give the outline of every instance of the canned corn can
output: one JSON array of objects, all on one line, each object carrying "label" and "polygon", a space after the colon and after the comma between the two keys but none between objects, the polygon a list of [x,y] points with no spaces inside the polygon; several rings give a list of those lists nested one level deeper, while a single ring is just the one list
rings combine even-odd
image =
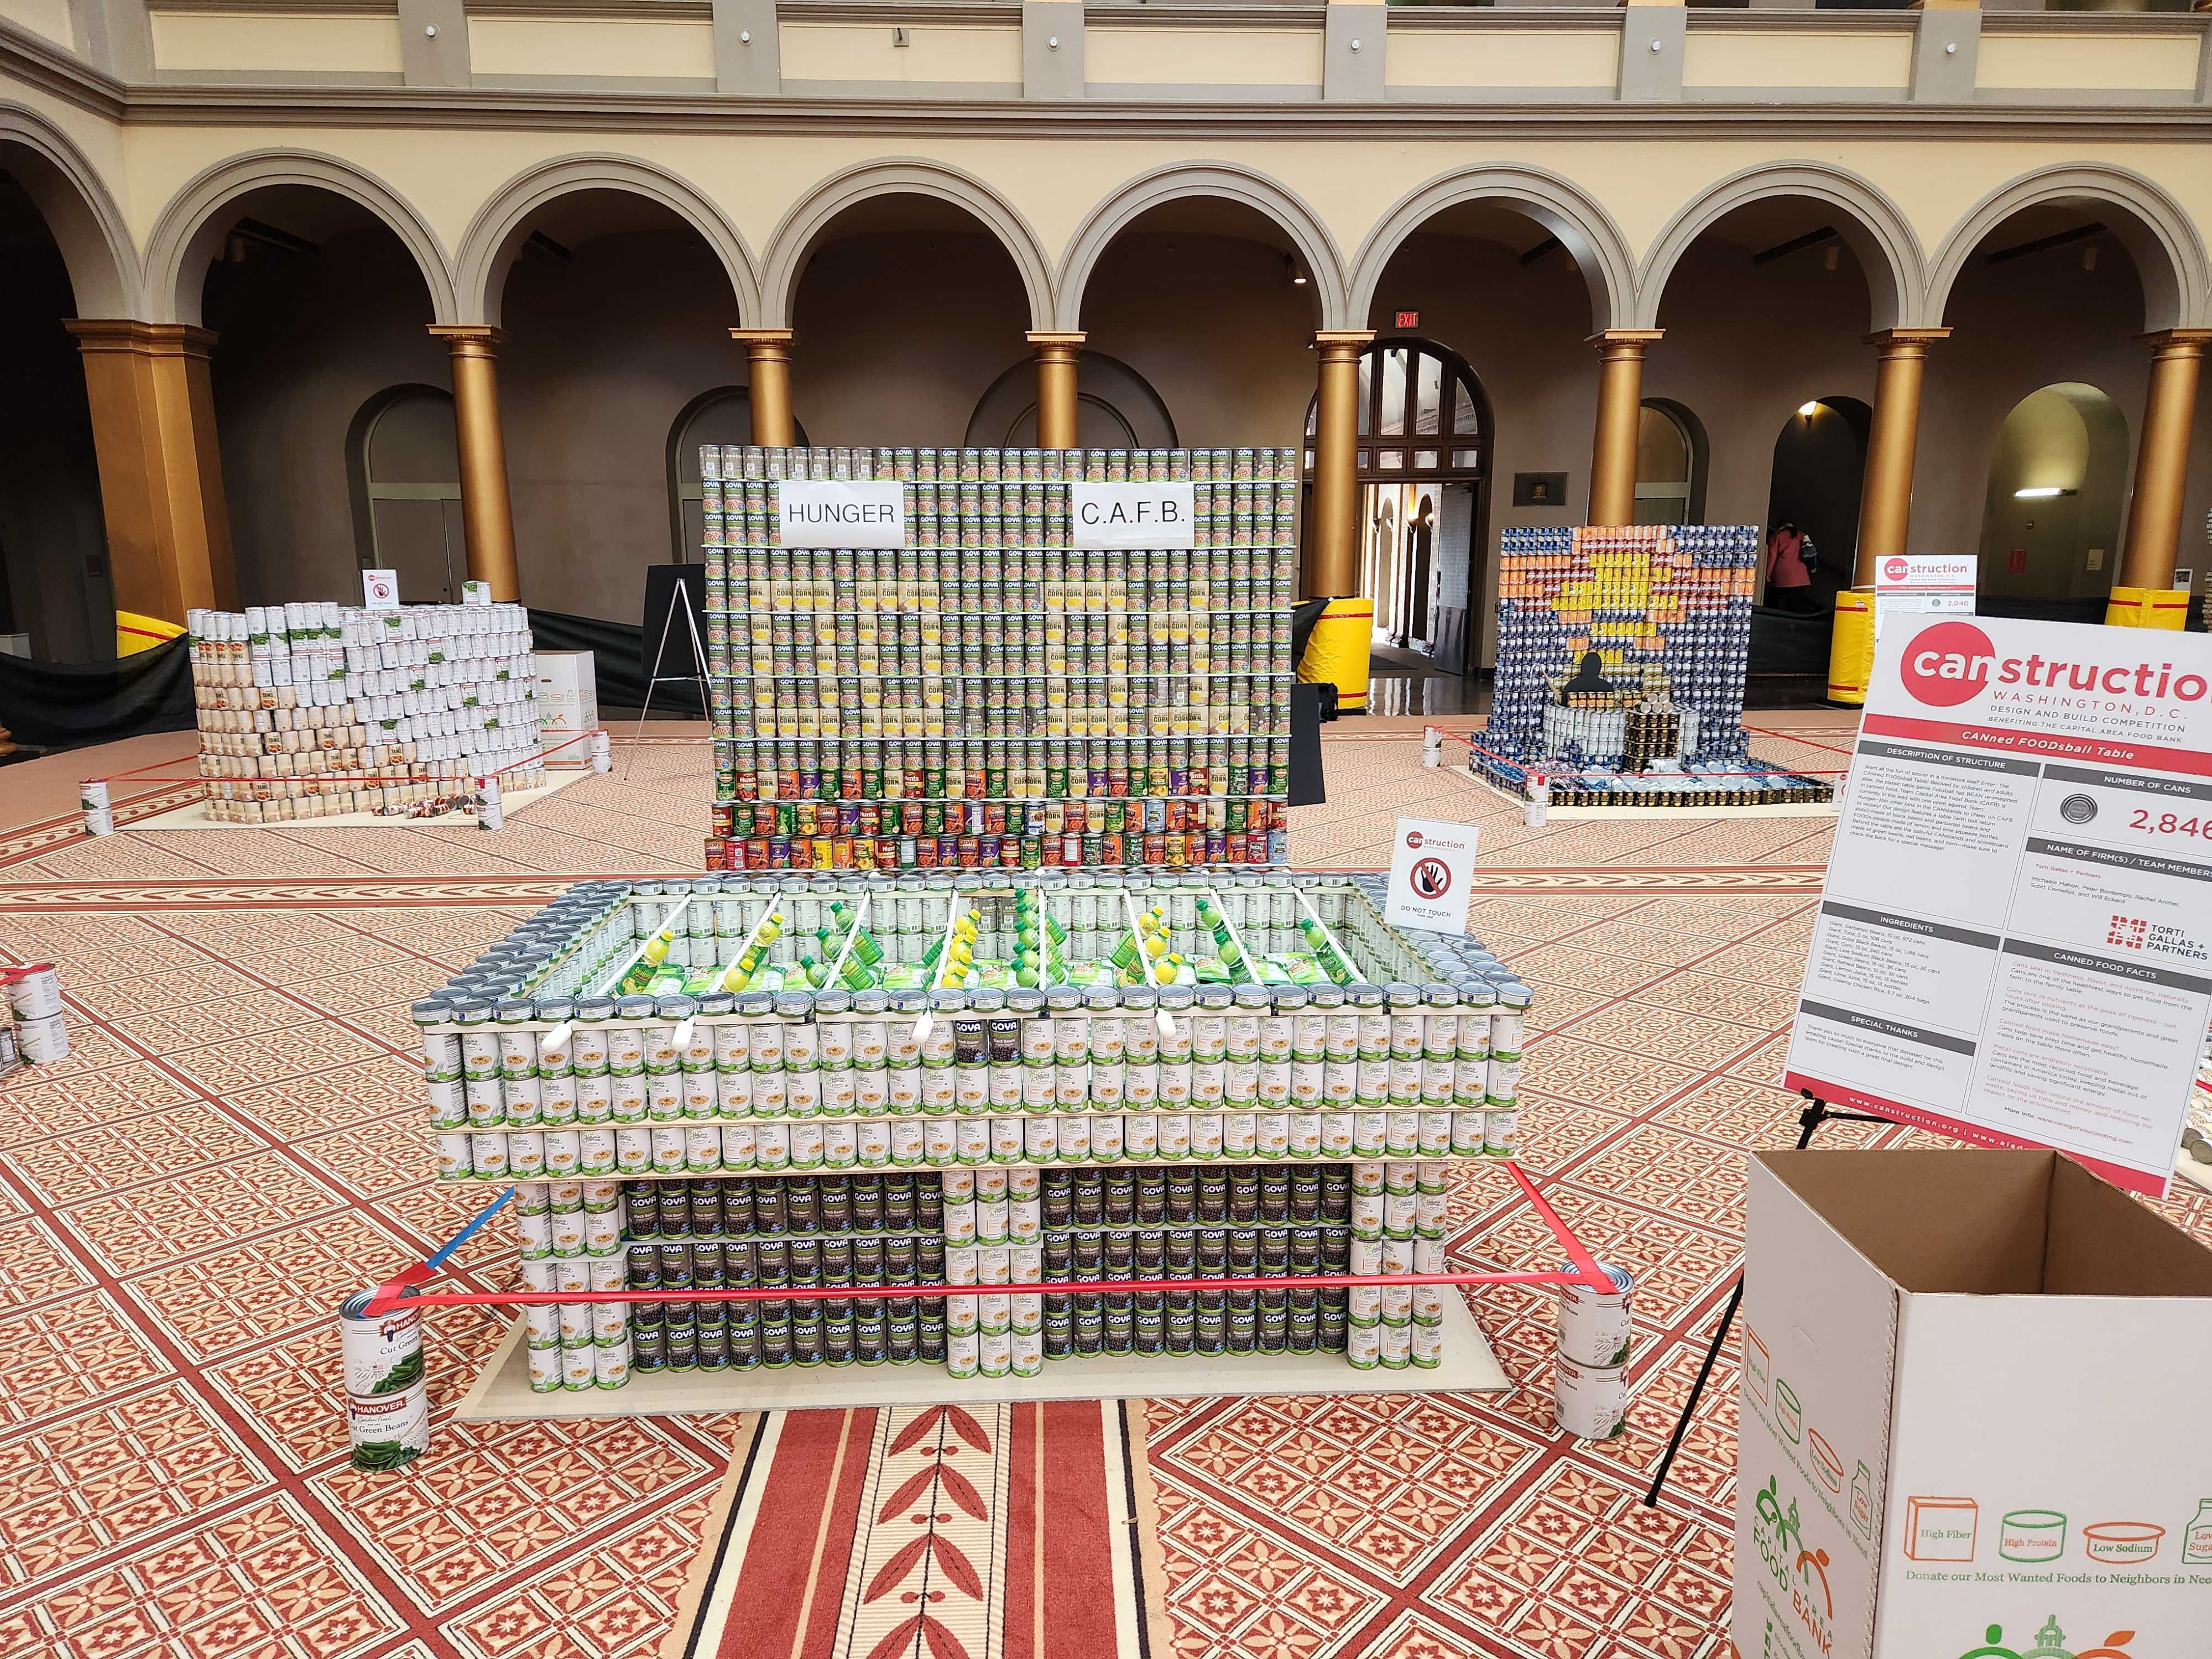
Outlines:
[{"label": "canned corn can", "polygon": [[429,1415],[422,1347],[422,1310],[408,1304],[409,1291],[398,1305],[372,1317],[368,1311],[374,1291],[362,1291],[345,1300],[338,1311],[352,1465],[365,1471],[386,1470],[403,1467],[428,1449]]},{"label": "canned corn can", "polygon": [[1561,1431],[1583,1439],[1605,1440],[1620,1437],[1625,1431],[1627,1381],[1626,1366],[1599,1367],[1582,1365],[1561,1354],[1555,1359],[1554,1379],[1555,1421]]},{"label": "canned corn can", "polygon": [[115,830],[107,782],[103,780],[87,780],[80,783],[80,799],[87,834],[95,836],[112,835]]},{"label": "canned corn can", "polygon": [[1612,1369],[1626,1365],[1632,1348],[1632,1275],[1624,1267],[1601,1261],[1598,1266],[1617,1288],[1607,1293],[1577,1282],[1559,1286],[1559,1351],[1561,1357],[1581,1366]]}]

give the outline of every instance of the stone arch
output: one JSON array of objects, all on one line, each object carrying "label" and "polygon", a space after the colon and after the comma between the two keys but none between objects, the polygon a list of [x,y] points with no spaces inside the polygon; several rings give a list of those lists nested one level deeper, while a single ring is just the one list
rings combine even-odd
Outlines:
[{"label": "stone arch", "polygon": [[966,210],[994,235],[1015,264],[1026,293],[1033,330],[1053,327],[1053,281],[1049,262],[1036,235],[1024,216],[998,191],[965,172],[924,159],[905,158],[859,166],[837,173],[815,187],[788,211],[771,237],[763,266],[761,327],[789,327],[799,281],[811,256],[836,216],[847,209],[872,198],[903,194],[932,197]]},{"label": "stone arch", "polygon": [[1252,169],[1228,162],[1200,162],[1166,166],[1127,182],[1094,208],[1079,226],[1063,258],[1058,280],[1058,308],[1054,328],[1079,330],[1084,291],[1098,259],[1117,234],[1148,210],[1180,198],[1213,197],[1239,203],[1265,216],[1290,238],[1310,273],[1321,301],[1317,328],[1336,330],[1364,325],[1348,304],[1344,264],[1332,237],[1311,208],[1288,188]]},{"label": "stone arch", "polygon": [[562,196],[586,190],[607,190],[640,196],[665,206],[698,234],[714,252],[731,283],[736,310],[732,323],[749,325],[762,311],[755,261],[740,233],[720,209],[687,181],[654,164],[609,153],[560,157],[533,167],[508,181],[480,209],[462,238],[456,263],[456,283],[465,322],[497,325],[507,276],[527,237],[529,218],[538,209]]},{"label": "stone arch", "polygon": [[162,210],[147,245],[147,300],[153,321],[199,325],[204,278],[229,228],[219,214],[223,206],[252,191],[275,185],[300,185],[328,191],[364,208],[394,233],[412,255],[428,290],[435,323],[449,324],[459,321],[452,270],[443,246],[422,214],[399,193],[366,171],[335,156],[290,150],[262,150],[234,156],[204,171],[182,187]]},{"label": "stone arch", "polygon": [[1923,325],[1923,259],[1917,240],[1899,209],[1881,191],[1854,173],[1820,162],[1799,161],[1751,167],[1715,183],[1676,213],[1649,250],[1639,274],[1636,327],[1654,328],[1667,280],[1696,238],[1733,209],[1765,198],[1795,195],[1823,202],[1839,211],[1838,234],[1856,255],[1869,290],[1872,331]]},{"label": "stone arch", "polygon": [[61,130],[27,106],[0,103],[0,154],[40,211],[61,253],[70,279],[76,315],[91,319],[139,316],[143,275],[134,244],[118,207],[89,159]]},{"label": "stone arch", "polygon": [[2188,215],[2162,188],[2130,170],[2100,164],[2076,164],[2038,170],[2015,179],[1984,198],[1942,240],[1929,273],[1926,313],[1931,322],[1940,323],[1959,278],[1978,244],[2011,215],[2027,208],[2054,202],[2120,209],[2119,222],[2109,226],[2130,253],[2144,292],[2146,331],[2208,325],[2212,320],[2212,274],[2205,248]]},{"label": "stone arch", "polygon": [[1352,266],[1348,307],[1352,326],[1364,326],[1389,262],[1410,236],[1439,212],[1478,199],[1497,201],[1520,210],[1555,236],[1573,258],[1589,289],[1593,333],[1623,325],[1633,309],[1637,288],[1636,264],[1619,229],[1602,207],[1572,182],[1542,169],[1513,166],[1481,166],[1441,174],[1401,198],[1369,234]]}]

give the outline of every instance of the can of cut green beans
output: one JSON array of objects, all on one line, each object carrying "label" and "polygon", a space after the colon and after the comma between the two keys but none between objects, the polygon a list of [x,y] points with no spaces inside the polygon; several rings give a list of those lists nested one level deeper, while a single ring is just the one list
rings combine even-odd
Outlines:
[{"label": "can of cut green beans", "polygon": [[363,1291],[347,1299],[338,1310],[352,1467],[368,1471],[393,1469],[406,1465],[428,1449],[429,1414],[422,1346],[422,1314],[405,1301],[373,1317],[367,1312],[375,1292]]}]

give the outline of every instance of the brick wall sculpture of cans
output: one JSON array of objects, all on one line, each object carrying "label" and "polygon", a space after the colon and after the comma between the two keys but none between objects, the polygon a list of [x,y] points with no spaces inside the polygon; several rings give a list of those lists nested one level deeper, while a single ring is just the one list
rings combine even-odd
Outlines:
[{"label": "brick wall sculpture of cans", "polygon": [[186,617],[193,695],[210,817],[226,823],[265,823],[362,812],[422,817],[463,806],[472,780],[496,773],[517,790],[542,783],[534,658],[526,613],[520,605],[443,605],[374,611],[307,601],[229,612],[193,609]]},{"label": "brick wall sculpture of cans", "polygon": [[[1831,799],[1831,786],[1750,757],[1741,714],[1761,543],[1758,527],[1745,526],[1509,527],[1500,533],[1496,686],[1487,730],[1478,735],[1473,769],[1517,793],[1542,774],[1553,805],[1641,806],[1797,804]],[[1595,677],[1583,672],[1595,653]]]},{"label": "brick wall sculpture of cans", "polygon": [[[1528,987],[1473,940],[1385,925],[1379,877],[1048,871],[1024,873],[711,876],[688,881],[588,884],[572,890],[416,1007],[442,1178],[520,1186],[522,1278],[529,1289],[788,1287],[792,1296],[744,1304],[539,1304],[526,1319],[530,1387],[545,1392],[619,1386],[637,1371],[887,1361],[942,1363],[957,1376],[1031,1373],[1048,1358],[1090,1353],[1336,1352],[1361,1369],[1434,1364],[1444,1304],[1431,1287],[1115,1293],[1115,1279],[1440,1271],[1448,1163],[1515,1152]],[[810,1299],[823,1285],[975,1283],[973,1298]],[[990,1285],[1066,1282],[1066,1294],[1013,1297]]]},{"label": "brick wall sculpture of cans", "polygon": [[[1278,866],[1284,862],[1288,766],[1289,629],[1299,486],[1295,451],[810,448],[704,447],[706,613],[717,776],[708,867],[732,870]],[[799,520],[778,509],[793,483],[886,484],[897,517],[896,544],[854,548],[792,545]],[[1159,484],[1170,520],[1149,548],[1071,509],[1082,485]]]}]

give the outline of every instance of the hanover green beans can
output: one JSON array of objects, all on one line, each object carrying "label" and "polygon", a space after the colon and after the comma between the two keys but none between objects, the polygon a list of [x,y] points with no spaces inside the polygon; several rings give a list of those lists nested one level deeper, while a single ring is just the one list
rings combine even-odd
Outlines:
[{"label": "hanover green beans can", "polygon": [[345,1300],[339,1310],[349,1431],[354,1468],[365,1470],[388,1470],[404,1466],[428,1450],[429,1416],[422,1348],[422,1310],[405,1300],[374,1317],[367,1313],[374,1291],[362,1291]]}]

